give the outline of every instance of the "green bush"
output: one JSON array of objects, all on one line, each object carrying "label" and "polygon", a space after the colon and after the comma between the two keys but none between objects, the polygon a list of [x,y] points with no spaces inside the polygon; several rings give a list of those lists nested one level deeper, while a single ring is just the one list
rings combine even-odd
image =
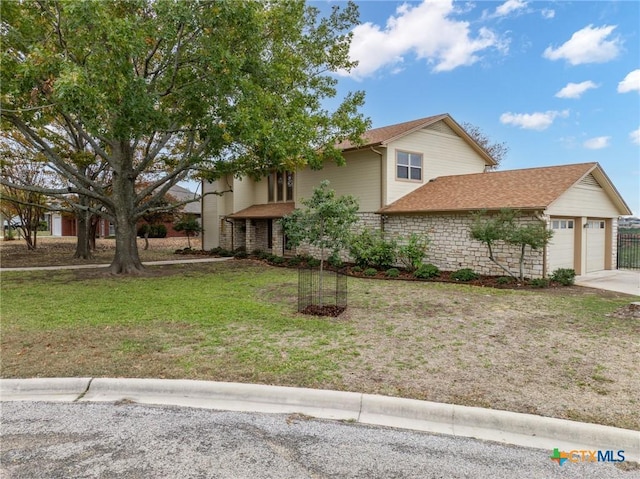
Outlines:
[{"label": "green bush", "polygon": [[331,255],[328,259],[328,263],[332,266],[336,268],[340,268],[344,265],[342,261],[338,255]]},{"label": "green bush", "polygon": [[355,266],[350,270],[353,272],[358,273],[363,271],[363,268],[359,266]]},{"label": "green bush", "polygon": [[480,276],[475,273],[472,269],[468,268],[464,268],[454,272],[451,276],[454,279],[458,281],[464,281],[462,282],[471,281],[476,279]]},{"label": "green bush", "polygon": [[531,280],[530,284],[532,287],[539,288],[545,288],[549,286],[549,280],[546,278],[536,278]]},{"label": "green bush", "polygon": [[414,271],[413,274],[416,278],[422,279],[426,279],[439,276],[440,272],[439,268],[432,264],[423,264]]},{"label": "green bush", "polygon": [[285,258],[280,256],[272,255],[269,261],[274,264],[276,265],[280,265],[284,264],[286,260]]},{"label": "green bush", "polygon": [[383,238],[381,232],[377,231],[364,230],[359,234],[352,236],[349,247],[349,251],[356,264],[362,268],[373,267],[383,269],[388,269],[395,263],[397,254],[397,243],[393,240],[388,241]]},{"label": "green bush", "polygon": [[165,238],[167,234],[167,227],[163,224],[143,224],[138,228],[137,235],[140,237],[144,237],[148,234],[148,238]]},{"label": "green bush", "polygon": [[559,268],[552,273],[551,280],[555,281],[565,286],[569,286],[574,284],[576,275],[575,270],[566,268]]},{"label": "green bush", "polygon": [[504,285],[509,284],[513,282],[513,278],[507,276],[503,276],[496,279],[498,285]]},{"label": "green bush", "polygon": [[237,259],[244,259],[248,257],[249,256],[247,252],[245,251],[236,251],[233,256]]},{"label": "green bush", "polygon": [[374,268],[368,268],[364,270],[364,275],[369,276],[373,276],[377,275],[378,271]]},{"label": "green bush", "polygon": [[385,273],[386,276],[390,278],[395,278],[399,277],[400,273],[400,271],[396,268],[389,268]]},{"label": "green bush", "polygon": [[398,259],[405,267],[409,271],[414,271],[420,267],[424,258],[425,258],[427,249],[429,242],[428,238],[417,235],[416,233],[412,233],[408,239],[408,243],[398,247],[397,255]]},{"label": "green bush", "polygon": [[320,266],[321,261],[315,258],[311,257],[307,260],[308,267],[316,267]]},{"label": "green bush", "polygon": [[294,267],[295,267],[299,266],[302,262],[302,261],[298,256],[290,258],[287,261],[287,266]]}]

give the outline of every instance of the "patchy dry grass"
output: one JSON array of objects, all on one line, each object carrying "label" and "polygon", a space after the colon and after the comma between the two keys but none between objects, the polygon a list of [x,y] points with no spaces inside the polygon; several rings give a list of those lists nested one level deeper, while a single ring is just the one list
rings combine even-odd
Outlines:
[{"label": "patchy dry grass", "polygon": [[246,260],[223,263],[150,267],[148,276],[137,278],[112,278],[96,270],[3,273],[2,282],[2,377],[92,376],[190,378],[326,388],[392,395],[523,412],[640,429],[640,341],[640,321],[608,316],[634,298],[575,286],[558,291],[497,290],[450,284],[349,279],[349,308],[340,318],[317,318],[296,314],[297,273]]},{"label": "patchy dry grass", "polygon": [[[93,253],[93,258],[88,260],[74,259],[73,255],[75,251],[76,237],[61,237],[43,236],[37,238],[37,249],[29,252],[23,240],[4,241],[0,238],[0,263],[3,268],[42,266],[48,266],[94,264],[109,264],[113,259],[115,248],[115,239],[109,239],[101,238],[96,240],[96,249]],[[149,249],[144,250],[144,240],[139,238],[138,243],[140,257],[142,261],[156,261],[176,259],[175,250],[179,248],[185,248],[188,244],[187,238],[178,237],[174,238],[149,238]],[[191,244],[194,249],[200,249],[200,238],[191,238]]]}]

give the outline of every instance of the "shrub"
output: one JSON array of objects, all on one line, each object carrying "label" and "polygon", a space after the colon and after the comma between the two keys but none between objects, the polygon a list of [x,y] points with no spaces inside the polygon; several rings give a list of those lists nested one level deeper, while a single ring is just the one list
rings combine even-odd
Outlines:
[{"label": "shrub", "polygon": [[218,253],[219,256],[226,257],[230,257],[234,256],[234,252],[223,248],[221,248]]},{"label": "shrub", "polygon": [[424,258],[425,258],[427,249],[429,242],[427,237],[422,237],[413,232],[409,237],[406,245],[399,246],[397,254],[398,260],[405,266],[408,271],[414,271],[420,267]]},{"label": "shrub", "polygon": [[302,262],[302,261],[298,256],[290,258],[287,261],[287,266],[294,267],[295,267],[299,266]]},{"label": "shrub", "polygon": [[463,282],[475,280],[479,277],[472,269],[468,268],[464,268],[454,272],[451,276],[454,279],[458,281],[463,281]]},{"label": "shrub", "polygon": [[432,264],[423,264],[414,271],[413,274],[416,278],[426,279],[438,276],[440,272],[439,268]]},{"label": "shrub", "polygon": [[358,273],[363,271],[363,268],[357,265],[352,268],[351,269],[352,272]]},{"label": "shrub", "polygon": [[307,260],[308,267],[316,267],[320,266],[321,262],[317,259],[312,257]]},{"label": "shrub", "polygon": [[270,259],[270,262],[276,265],[282,265],[285,263],[286,259],[283,257],[272,255]]},{"label": "shrub", "polygon": [[395,278],[399,277],[400,273],[400,271],[396,268],[389,268],[385,273],[386,276],[390,278]]},{"label": "shrub", "polygon": [[546,278],[536,278],[531,280],[530,284],[532,287],[539,288],[545,288],[549,286],[549,280]]},{"label": "shrub", "polygon": [[364,275],[369,276],[373,276],[377,275],[377,271],[378,272],[375,268],[368,268],[364,270]]},{"label": "shrub", "polygon": [[381,232],[377,231],[364,230],[359,234],[352,236],[349,247],[349,251],[355,262],[359,266],[364,268],[371,267],[386,269],[392,266],[396,259],[397,251],[397,243],[393,240],[388,241],[383,238]]},{"label": "shrub", "polygon": [[502,285],[510,284],[513,280],[513,278],[507,276],[504,276],[497,278],[497,284]]},{"label": "shrub", "polygon": [[339,268],[343,266],[343,262],[342,261],[338,255],[331,255],[328,259],[328,264],[336,268]]},{"label": "shrub", "polygon": [[167,234],[167,227],[163,224],[143,224],[138,228],[137,235],[140,237],[144,237],[148,235],[149,238],[165,238]]},{"label": "shrub", "polygon": [[566,268],[559,268],[554,271],[551,277],[551,280],[555,281],[565,286],[569,286],[574,284],[576,275],[575,270]]},{"label": "shrub", "polygon": [[248,257],[249,256],[247,252],[245,251],[236,251],[233,256],[237,259],[244,259]]}]

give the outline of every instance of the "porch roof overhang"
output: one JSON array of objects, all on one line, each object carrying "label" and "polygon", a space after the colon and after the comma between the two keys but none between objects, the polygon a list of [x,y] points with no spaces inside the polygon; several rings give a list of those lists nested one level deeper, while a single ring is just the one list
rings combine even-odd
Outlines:
[{"label": "porch roof overhang", "polygon": [[281,218],[290,214],[295,208],[295,202],[281,202],[279,203],[257,204],[241,210],[228,216],[230,219],[272,219]]}]

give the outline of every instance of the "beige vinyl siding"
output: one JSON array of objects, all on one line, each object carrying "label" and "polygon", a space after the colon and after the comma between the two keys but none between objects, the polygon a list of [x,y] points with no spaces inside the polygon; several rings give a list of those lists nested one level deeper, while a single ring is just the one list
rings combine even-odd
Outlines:
[{"label": "beige vinyl siding", "polygon": [[[388,144],[387,155],[387,176],[388,180],[385,205],[393,202],[421,186],[433,178],[443,176],[476,173],[483,172],[486,164],[483,158],[462,138],[453,135],[453,130],[443,128],[437,129],[432,128],[420,130]],[[396,179],[396,153],[398,151],[418,152],[423,154],[423,169],[421,182],[402,180]],[[442,133],[447,130],[452,133]]]},{"label": "beige vinyl siding", "polygon": [[547,214],[551,215],[584,216],[607,218],[617,217],[619,215],[618,210],[603,189],[598,186],[588,186],[579,184],[572,187],[558,198],[547,210]]},{"label": "beige vinyl siding", "polygon": [[258,181],[254,181],[254,204],[266,204],[268,201],[268,180],[266,176]]},{"label": "beige vinyl siding", "polygon": [[255,182],[249,178],[245,177],[240,179],[236,178],[233,179],[233,213],[237,212],[255,204],[254,198],[255,186]]},{"label": "beige vinyl siding", "polygon": [[333,163],[325,163],[324,168],[320,170],[311,170],[307,168],[296,173],[295,182],[295,196],[296,204],[300,204],[301,199],[310,198],[314,189],[324,180],[329,180],[331,188],[339,195],[351,194],[358,199],[361,212],[373,212],[381,207],[381,161],[379,155],[370,150],[345,153],[346,165],[341,167]]}]

